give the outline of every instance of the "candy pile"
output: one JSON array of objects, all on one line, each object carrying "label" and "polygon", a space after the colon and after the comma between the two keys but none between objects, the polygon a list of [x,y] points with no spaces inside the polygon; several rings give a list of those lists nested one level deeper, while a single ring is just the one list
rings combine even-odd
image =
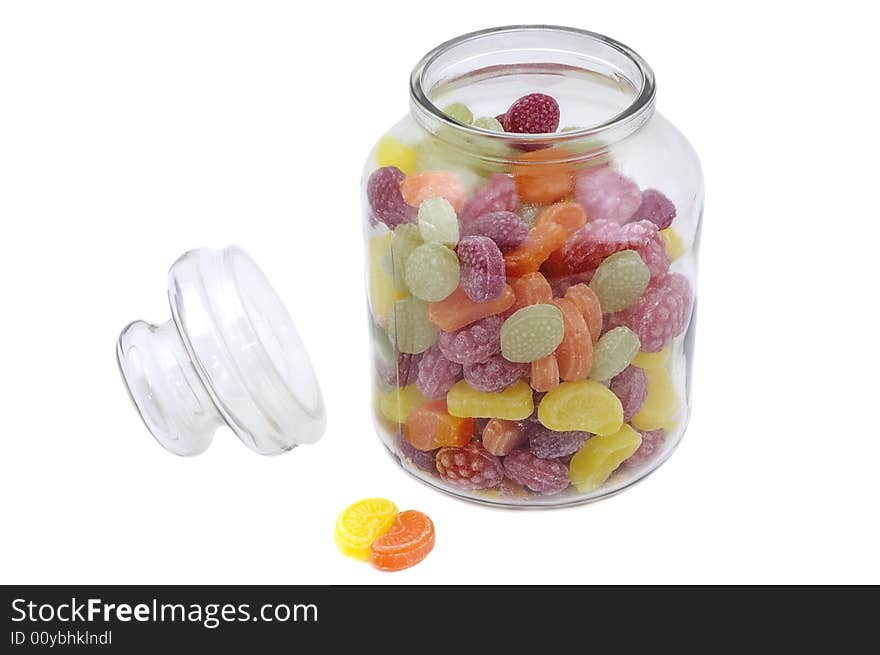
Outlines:
[{"label": "candy pile", "polygon": [[[619,467],[628,470],[646,466],[662,454],[667,434],[676,424],[681,400],[670,373],[674,342],[688,327],[693,299],[689,279],[669,266],[684,253],[683,241],[672,229],[677,207],[661,191],[641,188],[606,159],[595,165],[561,164],[557,148],[523,149],[506,171],[493,173],[472,189],[459,170],[422,169],[418,149],[386,135],[376,147],[377,168],[366,182],[370,224],[368,283],[377,357],[377,416],[390,435],[396,435],[396,451],[406,464],[468,493],[519,495],[588,494],[600,488]],[[560,110],[553,97],[535,93],[516,100],[502,116],[477,118],[460,102],[445,109],[452,120],[487,130],[538,134],[558,130]]]},{"label": "candy pile", "polygon": [[433,521],[423,513],[413,510],[398,512],[396,505],[391,501],[383,498],[371,498],[356,502],[344,510],[337,518],[334,539],[339,550],[346,556],[363,561],[369,561],[378,569],[386,571],[396,571],[411,567],[425,559],[433,548],[435,539]]}]

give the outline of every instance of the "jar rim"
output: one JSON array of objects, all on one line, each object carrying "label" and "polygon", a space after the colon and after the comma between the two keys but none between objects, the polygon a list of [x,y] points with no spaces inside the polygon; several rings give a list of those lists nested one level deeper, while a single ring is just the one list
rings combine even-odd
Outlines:
[{"label": "jar rim", "polygon": [[[413,68],[410,79],[410,95],[412,104],[420,109],[429,119],[449,128],[483,139],[492,139],[511,144],[561,145],[600,135],[604,136],[617,132],[616,141],[631,133],[647,121],[653,111],[656,93],[656,85],[653,71],[645,59],[630,47],[616,40],[601,34],[573,27],[536,24],[523,24],[490,28],[467,33],[444,42],[427,53]],[[464,44],[496,35],[542,31],[552,33],[561,33],[583,37],[606,46],[620,54],[634,66],[639,80],[627,80],[634,84],[634,98],[623,110],[600,123],[569,131],[537,134],[498,132],[463,124],[450,118],[431,100],[425,87],[425,76],[437,59],[451,50]]]}]

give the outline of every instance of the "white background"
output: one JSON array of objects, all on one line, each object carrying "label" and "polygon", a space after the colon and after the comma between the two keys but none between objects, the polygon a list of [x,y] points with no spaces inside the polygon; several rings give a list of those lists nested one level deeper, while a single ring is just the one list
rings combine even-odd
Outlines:
[{"label": "white background", "polygon": [[[0,583],[423,583],[879,582],[878,276],[880,232],[876,66],[880,60],[876,27],[860,3],[793,3],[559,2],[442,2],[433,3],[5,2],[0,6],[0,317],[0,445]],[[659,472],[626,494],[591,506],[540,513],[491,510],[449,499],[407,478],[385,454],[371,428],[358,187],[362,164],[373,142],[408,109],[407,74],[421,55],[439,42],[473,29],[522,22],[569,24],[608,34],[634,46],[652,65],[659,81],[658,107],[688,135],[702,159],[706,182],[693,419],[679,451]],[[166,321],[165,270],[186,248],[241,243],[260,263],[291,309],[322,380],[330,423],[323,441],[279,458],[259,458],[224,430],[200,458],[177,459],[155,444],[130,405],[116,367],[113,345],[120,329],[133,318]],[[398,574],[382,574],[338,554],[331,539],[336,513],[354,500],[376,494],[430,514],[437,525],[437,549],[421,566]]]}]

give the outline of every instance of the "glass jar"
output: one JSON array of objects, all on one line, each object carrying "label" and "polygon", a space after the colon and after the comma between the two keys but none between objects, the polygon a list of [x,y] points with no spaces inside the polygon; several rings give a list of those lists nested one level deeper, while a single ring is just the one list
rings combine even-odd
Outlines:
[{"label": "glass jar", "polygon": [[385,446],[411,475],[449,494],[493,505],[535,507],[572,505],[612,495],[648,475],[670,455],[684,434],[689,412],[689,365],[692,356],[697,245],[702,208],[702,180],[698,158],[682,134],[654,110],[656,85],[648,63],[627,46],[597,34],[565,27],[513,26],[467,34],[435,48],[417,64],[410,79],[411,112],[379,140],[367,162],[362,184],[376,428]]}]

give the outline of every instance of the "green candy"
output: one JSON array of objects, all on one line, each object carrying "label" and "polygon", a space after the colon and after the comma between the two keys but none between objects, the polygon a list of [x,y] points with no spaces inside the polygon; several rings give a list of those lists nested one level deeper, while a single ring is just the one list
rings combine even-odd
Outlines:
[{"label": "green candy", "polygon": [[600,338],[594,347],[592,365],[589,377],[601,382],[610,380],[628,367],[640,350],[640,339],[631,329],[621,326],[608,331]]},{"label": "green candy", "polygon": [[458,219],[455,210],[446,199],[437,197],[424,200],[418,208],[418,228],[422,238],[427,242],[438,242],[452,247],[458,243],[460,232]]},{"label": "green candy", "polygon": [[536,361],[552,353],[562,341],[564,334],[564,326],[562,312],[552,304],[537,304],[522,308],[509,317],[501,327],[501,347],[503,357],[512,362],[524,363]]},{"label": "green candy", "polygon": [[399,352],[413,354],[417,354],[425,351],[435,343],[438,335],[438,329],[428,319],[428,304],[416,298],[406,298],[395,303],[389,318],[388,336]]},{"label": "green candy", "polygon": [[460,123],[467,125],[471,125],[474,119],[473,114],[469,108],[465,104],[456,102],[446,106],[442,111],[450,118]]},{"label": "green candy", "polygon": [[412,252],[407,259],[405,278],[407,287],[413,295],[422,300],[429,302],[436,302],[442,300],[451,294],[458,287],[460,272],[459,263],[456,254],[440,243],[430,242],[417,247]]},{"label": "green candy", "polygon": [[495,117],[486,116],[475,119],[472,126],[482,129],[494,132],[504,132],[504,129],[501,123]]},{"label": "green candy", "polygon": [[589,285],[599,298],[603,313],[613,313],[625,309],[637,301],[642,295],[647,287],[650,280],[650,271],[637,252],[630,250],[625,250],[611,255],[602,262],[596,271]]},{"label": "green candy", "polygon": [[405,223],[396,227],[393,233],[391,245],[391,273],[394,278],[394,286],[402,290],[407,289],[405,278],[406,262],[413,251],[423,243],[419,228],[415,225],[410,223]]}]

